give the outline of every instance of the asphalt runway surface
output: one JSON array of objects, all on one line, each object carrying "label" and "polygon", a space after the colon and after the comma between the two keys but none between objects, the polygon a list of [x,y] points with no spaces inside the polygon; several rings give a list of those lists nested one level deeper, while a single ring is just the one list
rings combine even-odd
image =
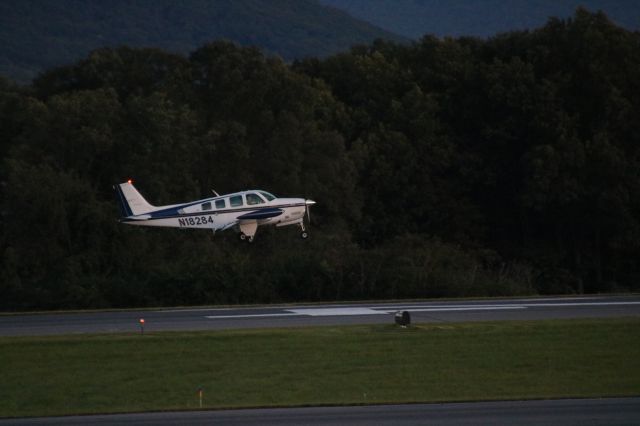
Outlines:
[{"label": "asphalt runway surface", "polygon": [[560,425],[567,426],[576,425],[607,426],[638,425],[640,418],[640,398],[610,398],[598,399],[478,402],[472,403],[426,404],[331,407],[316,407],[281,409],[260,409],[147,413],[37,418],[0,420],[0,425],[171,425],[177,424],[204,425],[214,424],[259,426],[281,425],[348,426],[373,425],[521,425]]},{"label": "asphalt runway surface", "polygon": [[408,302],[269,306],[233,308],[177,308],[171,309],[68,313],[50,313],[0,316],[0,336],[50,335],[88,333],[140,332],[140,319],[144,319],[144,332],[188,330],[211,330],[253,328],[394,323],[394,313],[401,311],[409,311],[413,323],[436,323],[511,320],[532,320],[578,318],[601,318],[631,316],[640,316],[640,295],[611,296],[465,300]]}]

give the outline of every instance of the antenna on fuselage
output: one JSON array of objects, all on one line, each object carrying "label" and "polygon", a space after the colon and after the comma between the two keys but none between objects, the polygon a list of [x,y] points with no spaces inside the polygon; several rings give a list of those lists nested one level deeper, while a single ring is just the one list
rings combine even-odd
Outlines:
[{"label": "antenna on fuselage", "polygon": [[218,197],[221,196],[213,189],[210,190]]}]

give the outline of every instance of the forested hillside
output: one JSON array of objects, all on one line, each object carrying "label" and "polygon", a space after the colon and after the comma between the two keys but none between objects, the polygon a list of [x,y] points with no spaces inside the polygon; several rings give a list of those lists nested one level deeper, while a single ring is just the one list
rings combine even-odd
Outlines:
[{"label": "forested hillside", "polygon": [[354,44],[372,42],[375,38],[402,39],[334,8],[322,6],[314,0],[126,0],[0,0],[0,74],[23,83],[28,83],[41,72],[54,66],[66,65],[77,61],[96,48],[125,46],[134,47],[156,47],[175,53],[187,54],[209,41],[223,38],[248,46],[257,46],[268,54],[278,55],[287,60],[306,57],[320,57],[346,50]]},{"label": "forested hillside", "polygon": [[[206,44],[186,57],[154,49],[100,49],[72,66],[50,70],[25,89],[0,82],[0,254],[0,309],[7,310],[424,297],[567,293],[638,290],[640,273],[640,35],[615,26],[602,14],[578,10],[572,20],[553,19],[537,31],[502,34],[487,40],[425,38],[411,45],[378,42],[324,59],[309,59],[291,64],[224,41]],[[299,240],[296,229],[260,229],[253,245],[239,242],[233,233],[214,235],[205,231],[137,228],[119,224],[111,185],[132,177],[143,194],[156,205],[206,197],[214,187],[220,193],[258,187],[282,196],[305,196],[318,201],[312,212],[311,239]]]}]

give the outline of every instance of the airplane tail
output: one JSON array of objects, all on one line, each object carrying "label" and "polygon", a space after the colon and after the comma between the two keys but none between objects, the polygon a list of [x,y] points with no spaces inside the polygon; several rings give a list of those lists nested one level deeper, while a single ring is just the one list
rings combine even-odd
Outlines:
[{"label": "airplane tail", "polygon": [[113,186],[117,194],[122,216],[126,217],[148,213],[156,209],[156,207],[148,203],[144,198],[137,190],[130,181]]}]

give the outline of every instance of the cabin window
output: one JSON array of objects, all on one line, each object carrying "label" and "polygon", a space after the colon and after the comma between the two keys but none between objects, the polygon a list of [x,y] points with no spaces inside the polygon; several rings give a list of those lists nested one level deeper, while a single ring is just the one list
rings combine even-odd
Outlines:
[{"label": "cabin window", "polygon": [[264,201],[260,196],[254,193],[250,193],[246,194],[246,200],[248,205],[262,204]]},{"label": "cabin window", "polygon": [[275,199],[276,197],[272,194],[265,191],[259,191],[261,195],[267,199],[267,201],[271,201]]},{"label": "cabin window", "polygon": [[216,209],[224,209],[226,206],[225,200],[223,199],[219,200],[217,200],[215,201],[215,205]]},{"label": "cabin window", "polygon": [[201,205],[203,211],[206,210],[211,210],[212,207],[211,202],[206,202]]},{"label": "cabin window", "polygon": [[241,195],[237,195],[239,196],[234,196],[230,197],[230,206],[233,207],[242,206],[243,204],[243,200]]}]

